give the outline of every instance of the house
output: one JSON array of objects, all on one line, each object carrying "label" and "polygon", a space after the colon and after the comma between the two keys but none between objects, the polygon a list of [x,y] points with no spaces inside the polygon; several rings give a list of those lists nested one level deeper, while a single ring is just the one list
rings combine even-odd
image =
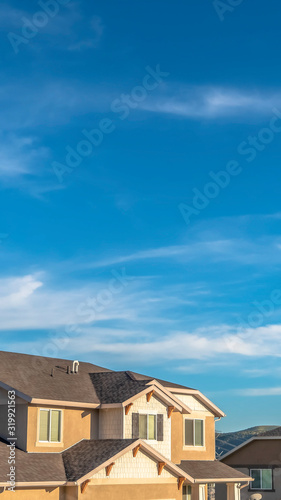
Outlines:
[{"label": "house", "polygon": [[215,420],[223,417],[224,413],[199,391],[194,389],[128,371],[116,372],[89,363],[4,352],[0,352],[0,499],[12,498],[22,500],[46,499],[51,500],[110,500],[114,499],[131,500],[207,500],[208,485],[223,483],[227,485],[227,500],[239,500],[241,486],[250,480],[249,473],[245,474],[215,460]]},{"label": "house", "polygon": [[[263,500],[280,500],[281,496],[281,426],[274,429],[253,437],[226,454],[221,458],[221,462],[229,466],[234,467],[247,475],[250,475],[254,480],[248,487],[243,489],[241,493],[241,499],[244,500],[251,498],[252,495],[260,494]],[[217,497],[222,500],[225,498],[225,489],[221,487]]]}]

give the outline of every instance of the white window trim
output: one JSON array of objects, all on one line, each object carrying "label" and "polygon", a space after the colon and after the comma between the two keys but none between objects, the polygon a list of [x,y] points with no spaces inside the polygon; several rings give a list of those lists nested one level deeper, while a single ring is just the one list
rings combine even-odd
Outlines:
[{"label": "white window trim", "polygon": [[[250,476],[252,473],[252,471],[259,471],[260,473],[260,480],[261,486],[260,488],[254,487],[253,486],[253,482],[250,483],[250,490],[253,491],[272,491],[273,489],[273,469],[271,468],[253,468],[255,469],[250,469]],[[270,470],[271,472],[271,488],[264,488],[262,484],[262,471],[265,470]]]},{"label": "white window trim", "polygon": [[[41,444],[41,443],[45,444],[52,445],[62,444],[62,423],[63,413],[61,409],[51,408],[39,408],[39,412],[38,413],[39,417],[38,422],[38,437],[37,442]],[[49,439],[48,441],[44,441],[40,440],[40,421],[41,411],[46,411],[48,412],[50,416],[49,435]],[[51,429],[52,411],[59,411],[60,413],[60,430],[59,428],[60,440],[58,441],[51,441]]]},{"label": "white window trim", "polygon": [[[205,419],[203,418],[195,418],[197,417],[191,418],[187,417],[183,419],[183,448],[193,450],[191,449],[203,450],[207,449],[205,447],[206,440],[205,439]],[[194,422],[198,420],[203,422],[203,445],[194,445],[196,444],[190,445],[186,445],[185,442],[185,424],[186,420],[189,420]],[[195,444],[195,425],[193,425],[193,441]]]}]

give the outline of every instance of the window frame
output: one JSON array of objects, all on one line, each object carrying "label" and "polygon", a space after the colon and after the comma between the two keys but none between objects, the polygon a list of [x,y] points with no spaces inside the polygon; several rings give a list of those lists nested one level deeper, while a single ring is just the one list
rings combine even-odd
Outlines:
[{"label": "window frame", "polygon": [[[205,447],[205,419],[203,418],[196,417],[194,418],[184,418],[183,427],[183,447],[187,449],[193,449],[195,448],[200,449],[204,449]],[[196,439],[195,432],[196,434],[196,429],[195,422],[198,421],[202,422],[203,426],[203,436],[202,434],[203,440],[203,444],[201,445],[196,445]],[[193,422],[193,444],[186,444],[186,421],[190,421]]]},{"label": "window frame", "polygon": [[[37,441],[39,444],[43,443],[49,445],[55,444],[54,445],[63,443],[62,442],[62,421],[63,413],[61,409],[51,408],[39,408],[38,430],[38,439]],[[48,412],[48,421],[49,425],[48,436],[49,439],[46,441],[40,440],[40,430],[41,412],[44,412]],[[51,439],[52,427],[52,411],[56,411],[60,413],[59,428],[59,441],[52,441]]]},{"label": "window frame", "polygon": [[[254,467],[256,468],[250,468],[250,476],[251,476],[253,471],[259,471],[260,473],[260,482],[261,486],[260,488],[254,487],[253,486],[254,481],[251,481],[250,484],[250,491],[274,491],[273,476],[273,469],[269,467],[258,468]],[[270,471],[271,473],[271,487],[269,488],[264,488],[263,485],[262,471]]]},{"label": "window frame", "polygon": [[191,485],[183,485],[183,492],[182,496],[183,500],[191,500],[192,498],[192,489]]},{"label": "window frame", "polygon": [[[157,417],[158,413],[151,411],[153,412],[148,412],[143,411],[139,412],[139,416],[146,416],[146,438],[139,438],[142,439],[152,442],[157,442]],[[152,416],[153,416],[155,421],[155,438],[153,439],[149,439],[149,418],[147,417]]]}]

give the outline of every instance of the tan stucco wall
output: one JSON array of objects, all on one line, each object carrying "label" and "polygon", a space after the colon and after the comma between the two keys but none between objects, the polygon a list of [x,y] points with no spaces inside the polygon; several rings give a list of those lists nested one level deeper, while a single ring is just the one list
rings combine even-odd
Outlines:
[{"label": "tan stucco wall", "polygon": [[0,498],[4,500],[8,499],[23,500],[48,500],[46,499],[53,500],[65,500],[65,495],[64,497],[63,489],[55,488],[37,489],[39,488],[29,489],[25,488],[19,489],[21,488],[16,488],[15,492],[5,490],[7,491],[1,493],[2,489],[0,487]]},{"label": "tan stucco wall", "polygon": [[[38,408],[44,408],[43,406],[38,407],[34,405],[29,405],[28,410],[28,421],[27,444],[27,451],[38,452],[58,452],[69,447],[82,439],[91,439],[91,433],[92,411],[89,410],[60,407],[63,411],[62,424],[62,445],[52,444],[46,446],[45,444],[41,445],[40,443],[36,446],[37,441],[38,423],[39,413]],[[45,406],[45,408],[57,408],[58,407]]]},{"label": "tan stucco wall", "polygon": [[224,459],[223,462],[229,465],[245,466],[262,465],[281,465],[281,439],[273,440],[256,440],[241,448],[234,453]]},{"label": "tan stucco wall", "polygon": [[175,463],[179,463],[183,460],[215,460],[215,423],[214,416],[207,416],[203,411],[200,415],[199,412],[195,412],[188,416],[191,418],[203,418],[205,421],[205,444],[204,449],[196,448],[192,448],[184,449],[183,433],[184,421],[184,415],[174,412],[172,415],[172,420],[171,445],[172,449],[171,460]]},{"label": "tan stucco wall", "polygon": [[[27,402],[17,397],[15,398],[16,405],[16,410],[15,414],[16,426],[16,431],[17,443],[18,447],[25,450],[26,448],[27,424],[27,409],[28,407]],[[8,399],[8,391],[0,387],[0,435],[6,439],[10,437],[8,433],[8,407],[7,403]]]},{"label": "tan stucco wall", "polygon": [[[79,493],[79,500],[91,500],[95,499],[102,500],[118,500],[116,499],[128,500],[182,500],[182,492],[178,490],[177,481],[173,484],[146,484],[138,483],[140,484],[121,485],[99,486],[88,486],[84,494]],[[67,498],[66,500],[71,500]]]}]

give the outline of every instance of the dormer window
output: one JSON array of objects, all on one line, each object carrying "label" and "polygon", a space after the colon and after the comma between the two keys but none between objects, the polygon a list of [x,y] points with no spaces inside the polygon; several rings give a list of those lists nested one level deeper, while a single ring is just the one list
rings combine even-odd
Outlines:
[{"label": "dormer window", "polygon": [[61,441],[61,425],[62,417],[61,419],[62,412],[61,410],[45,409],[40,409],[39,416],[39,442],[46,442],[57,443]]}]

